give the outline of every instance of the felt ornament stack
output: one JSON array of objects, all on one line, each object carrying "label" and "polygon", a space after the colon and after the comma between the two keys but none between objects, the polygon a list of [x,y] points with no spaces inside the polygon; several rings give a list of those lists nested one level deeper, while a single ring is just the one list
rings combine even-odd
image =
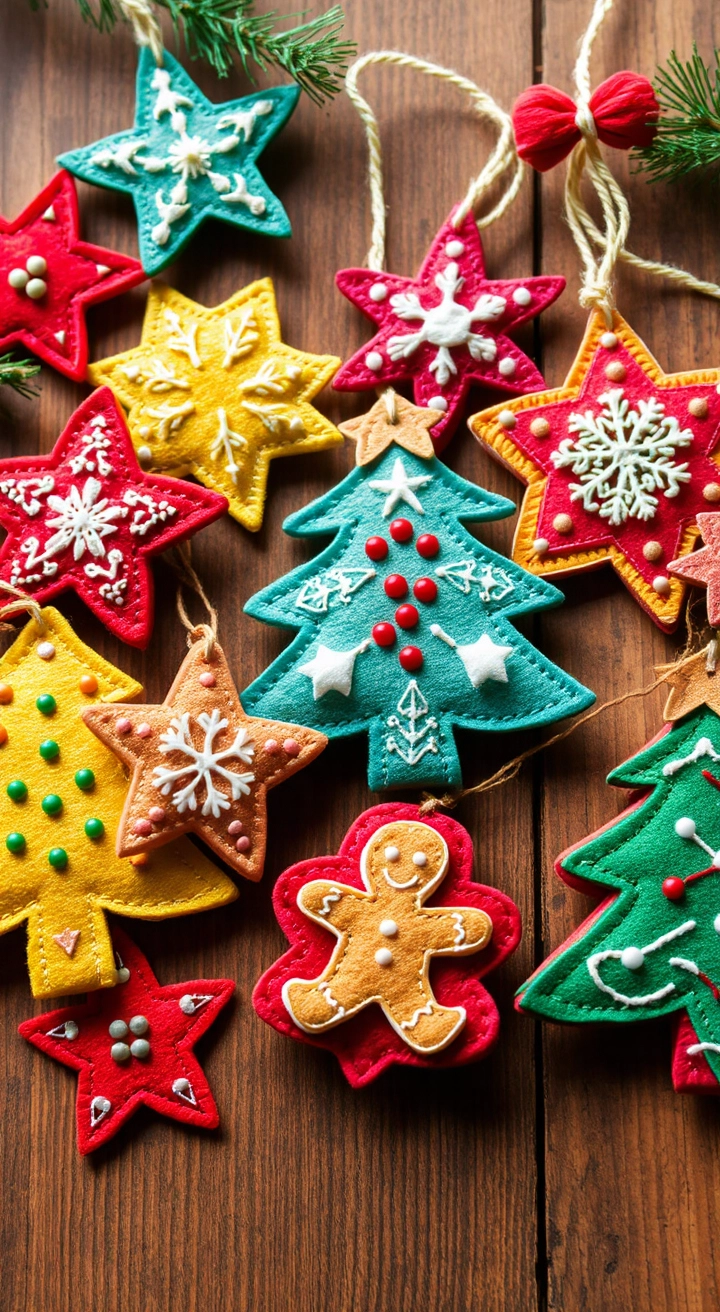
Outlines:
[{"label": "felt ornament stack", "polygon": [[243,695],[244,705],[256,714],[284,717],[290,714],[332,737],[369,733],[369,787],[459,786],[462,776],[453,731],[457,727],[498,733],[547,723],[584,709],[594,696],[544,657],[511,625],[510,618],[560,603],[563,595],[477,541],[462,525],[491,520],[512,513],[513,504],[461,479],[437,459],[428,433],[437,416],[389,393],[364,416],[342,427],[356,442],[357,466],[337,487],[285,521],[285,530],[294,536],[334,535],[334,541],[318,556],[249,600],[245,610],[262,621],[301,630],[293,642]]},{"label": "felt ornament stack", "polygon": [[443,814],[424,818],[416,806],[394,803],[370,808],[353,823],[337,855],[299,862],[278,878],[273,897],[276,915],[292,946],[264,975],[255,988],[252,1001],[259,1015],[282,1034],[335,1052],[348,1081],[357,1088],[370,1082],[392,1063],[428,1068],[459,1065],[483,1057],[498,1037],[499,1019],[496,1006],[479,980],[514,951],[521,937],[519,912],[509,897],[472,879],[473,845],[464,827]]},{"label": "felt ornament stack", "polygon": [[83,644],[58,612],[47,606],[28,623],[0,661],[0,831],[5,850],[0,888],[0,934],[27,922],[28,964],[33,996],[46,997],[110,988],[117,983],[117,970],[105,912],[157,920],[226,905],[238,896],[233,882],[184,838],[157,852],[122,861],[113,854],[113,842],[128,787],[122,766],[82,723],[81,710],[99,701],[114,703],[140,692],[140,686]]}]

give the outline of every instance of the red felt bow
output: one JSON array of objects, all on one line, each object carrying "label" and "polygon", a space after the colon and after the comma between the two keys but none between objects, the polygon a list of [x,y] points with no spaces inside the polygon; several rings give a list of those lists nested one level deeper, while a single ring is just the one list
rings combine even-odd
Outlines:
[{"label": "red felt bow", "polygon": [[[525,90],[516,101],[513,112],[513,121],[518,155],[539,172],[546,172],[567,156],[583,135],[577,123],[578,106],[567,94],[547,84],[539,84]],[[655,135],[659,107],[651,82],[644,77],[629,71],[622,71],[611,76],[596,89],[590,99],[589,106],[599,140],[612,147],[625,150],[650,145]]]}]

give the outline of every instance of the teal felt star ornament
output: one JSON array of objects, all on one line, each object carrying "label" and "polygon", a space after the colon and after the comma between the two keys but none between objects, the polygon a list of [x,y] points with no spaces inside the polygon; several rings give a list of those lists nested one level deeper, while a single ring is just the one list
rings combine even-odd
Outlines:
[{"label": "teal felt star ornament", "polygon": [[138,71],[135,127],[58,157],[63,167],[88,183],[132,194],[138,218],[140,256],[146,273],[154,275],[173,261],[206,217],[219,218],[255,232],[273,236],[290,236],[291,227],[283,206],[264,181],[255,163],[262,150],[284,125],[298,102],[298,86],[277,87],[218,105],[208,100],[174,57],[164,52],[162,67],[157,65],[149,49],[141,50]]}]

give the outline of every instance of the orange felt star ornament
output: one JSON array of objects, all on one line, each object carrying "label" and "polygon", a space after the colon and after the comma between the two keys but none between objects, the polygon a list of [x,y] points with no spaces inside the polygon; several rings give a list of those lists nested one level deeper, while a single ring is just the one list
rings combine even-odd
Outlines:
[{"label": "orange felt star ornament", "polygon": [[677,721],[703,704],[720,715],[720,670],[716,669],[717,655],[715,643],[711,643],[708,648],[691,656],[680,664],[656,667],[656,674],[664,675],[670,691],[664,710],[664,720],[672,722]]},{"label": "orange felt star ornament", "polygon": [[131,704],[89,707],[82,715],[87,725],[133,772],[116,839],[118,856],[128,856],[163,845],[182,833],[193,831],[242,876],[259,881],[263,870],[267,832],[266,792],[313,761],[327,744],[326,737],[308,728],[247,716],[243,710],[222,649],[215,641],[208,654],[204,639],[192,645],[163,704],[157,705]]},{"label": "orange felt star ornament", "polygon": [[697,515],[697,524],[704,543],[704,547],[688,556],[671,562],[668,567],[668,572],[694,585],[707,587],[706,604],[709,624],[715,628],[720,627],[720,513],[702,513]]},{"label": "orange felt star ornament", "polygon": [[435,454],[429,431],[441,418],[440,412],[415,405],[390,389],[378,400],[366,414],[339,424],[339,431],[356,443],[356,464],[360,466],[369,464],[386,450],[393,442],[419,457],[429,459]]}]

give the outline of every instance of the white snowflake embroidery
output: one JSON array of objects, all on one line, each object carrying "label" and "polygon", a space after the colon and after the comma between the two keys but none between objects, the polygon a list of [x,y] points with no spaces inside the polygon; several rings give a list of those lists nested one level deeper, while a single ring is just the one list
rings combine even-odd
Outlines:
[{"label": "white snowflake embroidery", "polygon": [[391,360],[396,361],[411,356],[424,341],[438,348],[430,367],[440,387],[444,387],[457,372],[457,366],[451,352],[452,348],[465,347],[475,361],[493,362],[497,355],[497,344],[493,338],[483,336],[473,331],[473,324],[491,322],[500,318],[506,307],[506,301],[503,297],[486,293],[480,296],[473,307],[468,308],[455,300],[466,280],[460,275],[457,263],[451,262],[435,278],[435,284],[442,293],[442,302],[430,309],[423,307],[416,292],[400,293],[390,297],[390,303],[398,317],[407,321],[420,320],[422,326],[418,331],[390,337],[386,346]]},{"label": "white snowflake embroidery", "polygon": [[55,495],[48,495],[48,506],[56,515],[46,520],[47,527],[57,530],[47,541],[44,554],[49,557],[58,554],[72,544],[74,561],[81,560],[87,550],[95,558],[105,555],[104,538],[117,531],[117,520],[127,516],[128,511],[125,507],[113,504],[106,498],[100,498],[102,484],[98,479],[91,477],[86,480],[81,492],[76,485],[72,485],[66,498]]},{"label": "white snowflake embroidery", "polygon": [[353,594],[359,590],[365,583],[376,577],[376,571],[371,569],[349,568],[338,568],[330,569],[306,581],[300,590],[295,601],[295,606],[312,614],[322,614],[327,613],[332,601],[336,600],[346,605],[350,603]]},{"label": "white snowflake embroidery", "polygon": [[630,517],[646,522],[655,516],[658,505],[657,491],[669,498],[675,497],[691,477],[686,463],[676,464],[673,458],[677,449],[689,446],[693,440],[693,430],[681,429],[677,417],[665,414],[664,404],[656,397],[638,401],[637,408],[631,408],[620,387],[601,395],[602,412],[596,416],[590,410],[569,415],[568,428],[577,437],[564,439],[550,456],[557,469],[568,468],[581,479],[579,483],[570,484],[571,501],[581,501],[586,512],[597,513],[612,525],[621,525]]},{"label": "white snowflake embroidery", "polygon": [[437,576],[444,579],[464,595],[470,595],[473,585],[478,585],[480,600],[486,603],[503,599],[514,591],[514,586],[506,571],[489,563],[467,560],[438,567],[435,571]]},{"label": "white snowflake embroidery", "polygon": [[[202,748],[196,748],[191,735],[189,711],[172,718],[170,729],[160,736],[161,750],[167,754],[178,752],[189,759],[187,764],[174,770],[157,765],[153,772],[155,785],[165,797],[172,793],[171,801],[179,813],[197,809],[197,789],[203,783],[206,794],[201,811],[202,816],[212,815],[216,819],[243,795],[250,795],[250,786],[255,780],[254,772],[237,773],[226,769],[222,762],[232,758],[251,764],[254,754],[254,746],[244,728],[239,728],[230,747],[219,751],[214,747],[217,736],[228,727],[229,722],[215,706],[210,714],[203,712],[197,717],[197,722],[205,734]],[[231,786],[229,796],[215,784],[214,775]],[[173,785],[184,779],[184,785],[173,792]]]},{"label": "white snowflake embroidery", "polygon": [[274,107],[272,101],[258,100],[248,110],[226,115],[217,121],[217,131],[231,130],[229,134],[212,141],[188,131],[188,116],[180,106],[192,113],[194,106],[192,99],[173,90],[170,72],[159,67],[154,73],[151,85],[157,93],[153,108],[153,119],[159,123],[166,113],[169,117],[171,131],[177,135],[167,146],[165,155],[144,155],[140,153],[148,144],[147,139],[131,139],[104,146],[91,157],[91,163],[107,170],[116,169],[127,175],[137,176],[139,170],[152,174],[168,171],[179,176],[166,201],[162,186],[156,193],[155,200],[159,221],[152,231],[152,240],[158,246],[164,246],[170,238],[172,225],[180,221],[192,208],[194,201],[191,183],[206,177],[215,191],[225,202],[245,205],[253,215],[259,216],[266,211],[265,198],[250,193],[241,174],[233,172],[231,177],[213,170],[214,157],[227,155],[251,138],[258,117],[272,113]]},{"label": "white snowflake embroidery", "polygon": [[[430,731],[438,728],[438,723],[434,716],[429,714],[429,706],[416,681],[411,679],[397,706],[398,715],[391,715],[387,720],[387,726],[397,731],[399,738],[392,734],[386,736],[386,750],[390,753],[395,753],[408,765],[413,767],[419,763],[427,753],[438,754],[438,745],[435,736]],[[424,721],[421,728],[416,727]]]}]

